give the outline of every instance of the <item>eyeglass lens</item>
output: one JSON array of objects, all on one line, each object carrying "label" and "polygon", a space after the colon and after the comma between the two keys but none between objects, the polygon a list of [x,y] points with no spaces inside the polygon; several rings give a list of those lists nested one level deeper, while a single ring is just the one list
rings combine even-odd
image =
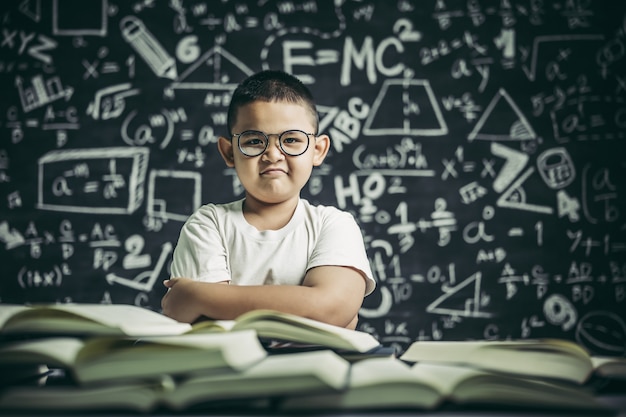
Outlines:
[{"label": "eyeglass lens", "polygon": [[[269,143],[269,139],[265,133],[258,131],[246,131],[239,134],[238,141],[240,150],[244,155],[251,156],[258,156],[265,152]],[[279,135],[279,146],[284,153],[291,156],[297,156],[302,154],[307,150],[309,143],[309,137],[305,132],[297,130],[286,131]]]}]

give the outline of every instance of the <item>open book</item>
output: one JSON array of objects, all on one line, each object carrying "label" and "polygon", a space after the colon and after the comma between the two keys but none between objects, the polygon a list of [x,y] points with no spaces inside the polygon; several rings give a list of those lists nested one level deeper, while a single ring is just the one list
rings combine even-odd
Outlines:
[{"label": "open book", "polygon": [[594,375],[601,378],[620,380],[626,381],[626,357],[604,356],[591,356],[594,371]]},{"label": "open book", "polygon": [[21,335],[120,335],[135,336],[168,335],[181,334],[190,330],[192,325],[179,322],[161,314],[138,306],[118,304],[49,304],[28,306],[24,305],[0,304],[0,336]]},{"label": "open book", "polygon": [[269,356],[241,372],[196,376],[185,379],[177,379],[164,375],[157,381],[100,385],[83,387],[62,385],[42,387],[22,386],[0,391],[0,410],[60,412],[79,411],[96,411],[121,410],[147,413],[158,409],[182,410],[222,404],[226,401],[235,401],[234,405],[258,402],[263,405],[270,399],[337,391],[344,388],[350,367],[349,363],[333,352],[326,350]]},{"label": "open book", "polygon": [[596,399],[591,392],[577,385],[565,383],[560,383],[502,374],[461,366],[427,363],[419,363],[410,365],[399,360],[388,358],[372,358],[353,364],[346,389],[342,391],[310,395],[299,398],[287,398],[279,404],[281,411],[297,412],[319,410],[362,410],[371,411],[408,410],[433,410],[448,405],[480,407],[502,407],[550,410],[597,410],[608,411],[607,407]]},{"label": "open book", "polygon": [[417,341],[412,343],[400,357],[403,361],[412,362],[445,363],[470,365],[477,368],[528,376],[570,381],[579,384],[583,384],[590,378],[594,371],[594,366],[588,352],[576,343],[568,340],[556,339],[529,339],[527,340],[499,341]]},{"label": "open book", "polygon": [[255,310],[241,315],[235,320],[220,320],[199,322],[193,325],[192,333],[246,330],[255,330],[260,338],[268,340],[276,340],[296,343],[300,345],[313,345],[352,352],[366,353],[381,346],[379,341],[369,333],[356,330],[352,330],[332,325],[307,318],[271,310]]},{"label": "open book", "polygon": [[31,306],[0,304],[0,336],[31,335],[39,336],[46,335],[111,336],[149,336],[209,333],[242,330],[255,330],[260,338],[293,342],[302,345],[314,345],[352,352],[367,352],[380,346],[378,340],[366,332],[351,330],[295,315],[268,310],[257,310],[246,313],[234,320],[212,320],[200,322],[193,325],[179,322],[161,314],[144,308],[130,305],[78,304],[55,304]]},{"label": "open book", "polygon": [[12,341],[0,345],[0,366],[9,364],[15,367],[20,364],[24,367],[43,364],[51,368],[61,368],[68,371],[76,382],[82,385],[130,379],[148,379],[166,374],[172,375],[205,372],[230,372],[243,370],[262,360],[267,354],[253,330],[218,334],[194,334],[171,336],[157,336],[140,338],[120,337],[97,337],[85,339],[70,337],[55,337]]}]

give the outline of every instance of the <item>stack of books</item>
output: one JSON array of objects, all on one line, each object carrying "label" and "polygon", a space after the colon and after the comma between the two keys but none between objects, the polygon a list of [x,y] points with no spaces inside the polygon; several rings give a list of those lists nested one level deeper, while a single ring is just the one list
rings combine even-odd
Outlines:
[{"label": "stack of books", "polygon": [[47,412],[132,411],[146,413],[162,410],[179,411],[244,408],[257,411],[306,412],[325,410],[338,411],[433,410],[448,407],[509,407],[548,410],[583,410],[612,412],[595,396],[596,378],[626,379],[626,360],[618,358],[594,358],[573,342],[554,339],[504,341],[415,342],[399,356],[368,333],[343,328],[292,315],[265,310],[253,311],[231,321],[206,321],[192,325],[177,322],[156,312],[128,305],[67,304],[27,306],[0,305],[0,411]]},{"label": "stack of books", "polygon": [[612,414],[616,411],[598,399],[597,393],[607,381],[616,381],[621,385],[626,382],[626,357],[594,357],[572,341],[557,339],[538,339],[532,340],[488,341],[414,341],[398,359],[372,359],[353,364],[346,389],[340,392],[318,394],[296,399],[288,399],[281,405],[285,410],[327,410],[338,409],[383,411],[393,409],[432,410],[441,408],[454,409],[499,408],[507,410],[522,409],[546,411],[604,413]]},{"label": "stack of books", "polygon": [[[351,363],[362,358],[389,354],[372,335],[364,332],[349,330],[297,316],[266,310],[254,311],[231,321],[205,321],[192,325],[178,322],[151,310],[128,305],[66,304],[28,306],[0,305],[0,410],[41,411],[70,411],[125,410],[148,412],[161,408],[179,410],[235,403],[239,406],[265,407],[277,398],[344,389]],[[66,378],[57,378],[61,372]]]}]

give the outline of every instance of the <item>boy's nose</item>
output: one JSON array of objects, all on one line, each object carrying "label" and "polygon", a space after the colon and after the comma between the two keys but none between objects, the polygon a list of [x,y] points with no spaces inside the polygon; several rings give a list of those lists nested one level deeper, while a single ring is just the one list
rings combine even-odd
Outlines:
[{"label": "boy's nose", "polygon": [[285,155],[281,149],[278,138],[274,137],[270,137],[269,140],[268,146],[263,154],[263,158],[270,162],[274,162],[279,161],[285,158]]}]

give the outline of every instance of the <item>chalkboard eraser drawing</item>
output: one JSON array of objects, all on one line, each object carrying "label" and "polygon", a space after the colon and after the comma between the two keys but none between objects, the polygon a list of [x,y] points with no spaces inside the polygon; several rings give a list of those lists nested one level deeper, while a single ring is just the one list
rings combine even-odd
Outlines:
[{"label": "chalkboard eraser drawing", "polygon": [[144,201],[144,186],[148,164],[149,150],[145,148],[110,147],[106,148],[51,151],[38,159],[38,200],[37,207],[41,209],[65,212],[104,214],[132,214]]}]

